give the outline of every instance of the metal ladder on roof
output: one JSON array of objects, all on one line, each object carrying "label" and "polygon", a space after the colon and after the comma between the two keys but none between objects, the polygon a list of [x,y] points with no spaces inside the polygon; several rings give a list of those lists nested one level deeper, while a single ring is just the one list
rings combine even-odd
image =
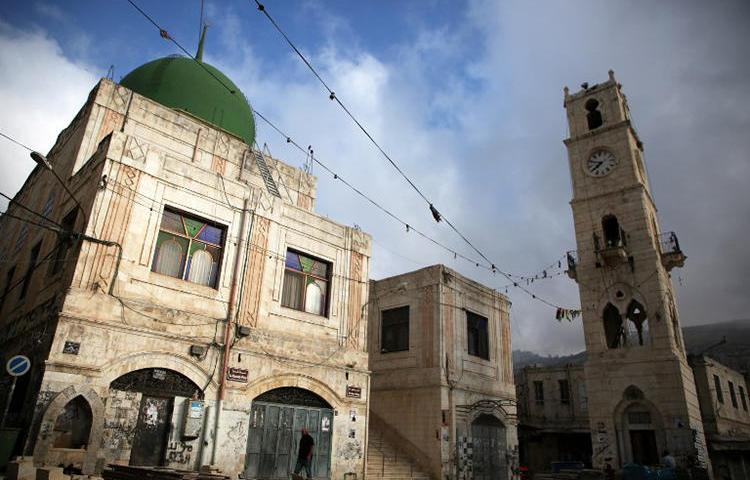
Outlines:
[{"label": "metal ladder on roof", "polygon": [[269,193],[277,197],[281,198],[281,196],[275,181],[274,181],[269,168],[262,153],[258,150],[253,149],[253,154],[261,176]]}]

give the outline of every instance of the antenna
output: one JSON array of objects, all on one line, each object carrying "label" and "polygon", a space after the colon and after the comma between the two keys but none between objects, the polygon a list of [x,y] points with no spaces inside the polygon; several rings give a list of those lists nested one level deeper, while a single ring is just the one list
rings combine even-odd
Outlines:
[{"label": "antenna", "polygon": [[199,28],[198,33],[199,45],[201,41],[202,32],[204,25],[204,0],[200,0],[200,9]]},{"label": "antenna", "polygon": [[310,144],[307,149],[307,154],[303,166],[303,170],[309,175],[313,175],[314,154],[314,150]]}]

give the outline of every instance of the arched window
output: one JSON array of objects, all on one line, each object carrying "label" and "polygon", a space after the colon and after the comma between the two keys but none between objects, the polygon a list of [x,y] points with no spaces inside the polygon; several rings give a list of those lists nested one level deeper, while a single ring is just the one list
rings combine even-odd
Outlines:
[{"label": "arched window", "polygon": [[53,448],[86,449],[88,444],[92,421],[92,412],[89,403],[80,395],[68,402],[56,420],[53,431],[54,437],[53,444]]},{"label": "arched window", "polygon": [[643,400],[644,396],[643,392],[638,387],[634,385],[630,385],[624,390],[623,397],[626,400]]},{"label": "arched window", "polygon": [[209,252],[205,250],[199,250],[194,252],[191,259],[188,277],[188,281],[204,285],[210,285],[211,281],[211,275],[214,263],[213,258]]},{"label": "arched window", "polygon": [[630,344],[643,346],[648,343],[649,331],[646,311],[642,305],[636,300],[632,300],[629,305],[626,313],[628,333],[628,340]]},{"label": "arched window", "polygon": [[608,303],[604,310],[603,319],[605,333],[605,337],[608,348],[612,349],[617,348],[621,348],[625,343],[625,338],[621,315],[616,307],[610,303]]},{"label": "arched window", "polygon": [[305,312],[312,313],[319,315],[325,315],[324,304],[325,295],[320,285],[314,280],[308,278],[308,283],[306,287],[305,300]]},{"label": "arched window", "polygon": [[154,270],[158,273],[175,277],[179,277],[180,273],[183,253],[181,245],[175,239],[170,239],[161,243],[159,250],[155,268]]},{"label": "arched window", "polygon": [[603,118],[601,112],[598,110],[599,104],[598,100],[592,98],[586,102],[585,107],[588,112],[586,116],[589,130],[595,129],[603,125]]},{"label": "arched window", "polygon": [[605,248],[620,247],[625,245],[624,232],[620,226],[617,218],[613,215],[606,215],[602,220],[602,227],[604,235],[604,244]]}]

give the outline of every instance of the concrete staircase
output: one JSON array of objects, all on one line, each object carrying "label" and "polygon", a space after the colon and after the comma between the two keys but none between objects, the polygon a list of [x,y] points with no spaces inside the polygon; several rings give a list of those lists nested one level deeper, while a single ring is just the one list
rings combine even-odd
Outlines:
[{"label": "concrete staircase", "polygon": [[375,426],[371,424],[369,432],[368,451],[366,462],[367,480],[430,480],[430,476],[424,471],[410,458],[401,450],[385,439],[382,432]]}]

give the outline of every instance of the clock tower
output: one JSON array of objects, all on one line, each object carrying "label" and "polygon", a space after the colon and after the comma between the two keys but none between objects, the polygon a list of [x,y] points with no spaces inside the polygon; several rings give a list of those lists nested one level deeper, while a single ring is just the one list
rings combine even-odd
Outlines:
[{"label": "clock tower", "polygon": [[667,449],[682,466],[697,464],[710,469],[693,374],[687,362],[669,270],[684,265],[685,258],[674,233],[662,233],[658,227],[657,213],[643,161],[643,145],[634,129],[625,95],[610,70],[608,81],[595,85],[583,84],[580,91],[571,94],[566,86],[564,102],[569,126],[569,137],[564,142],[568,151],[573,193],[572,205],[578,251],[568,255],[569,275],[578,283],[587,355],[585,367],[594,467],[603,467],[609,463],[616,469],[627,463],[656,464]]}]

